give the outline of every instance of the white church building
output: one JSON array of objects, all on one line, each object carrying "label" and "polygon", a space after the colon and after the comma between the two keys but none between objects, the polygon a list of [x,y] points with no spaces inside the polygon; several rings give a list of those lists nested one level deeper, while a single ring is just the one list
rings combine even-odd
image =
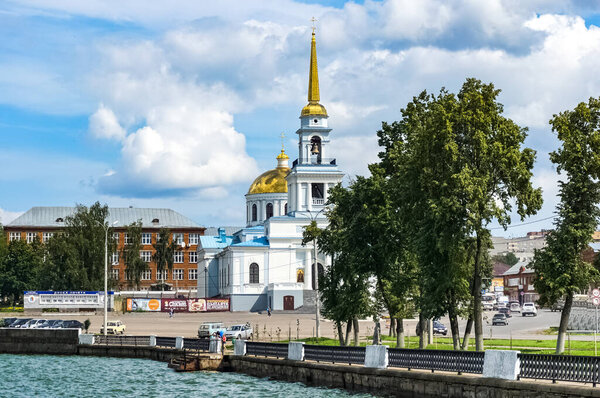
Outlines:
[{"label": "white church building", "polygon": [[308,104],[301,110],[300,127],[296,132],[298,136],[298,157],[289,167],[289,159],[283,149],[277,157],[277,167],[262,174],[254,180],[246,196],[247,226],[232,235],[226,235],[225,229],[219,228],[219,236],[200,236],[198,247],[198,297],[229,297],[231,311],[261,311],[269,307],[274,310],[314,309],[315,302],[314,277],[316,270],[327,266],[329,260],[319,252],[317,256],[317,268],[313,263],[313,244],[301,245],[304,228],[314,219],[319,227],[326,227],[327,220],[323,213],[329,189],[342,181],[343,176],[330,152],[328,117],[325,107],[320,104],[315,34],[313,30],[312,36],[308,92]]}]

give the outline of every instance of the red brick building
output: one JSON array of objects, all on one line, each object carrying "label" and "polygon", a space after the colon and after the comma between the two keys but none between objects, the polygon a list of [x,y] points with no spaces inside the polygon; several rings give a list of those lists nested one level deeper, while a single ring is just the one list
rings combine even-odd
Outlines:
[{"label": "red brick building", "polygon": [[[205,229],[186,217],[170,209],[158,208],[109,208],[110,215],[107,219],[109,226],[115,222],[113,238],[117,243],[117,251],[109,254],[109,271],[114,279],[118,280],[118,290],[130,290],[134,288],[127,278],[125,267],[121,254],[123,248],[129,239],[126,232],[128,225],[139,220],[142,224],[142,237],[140,257],[149,264],[149,270],[143,273],[140,290],[151,290],[159,287],[162,279],[158,273],[152,257],[155,251],[153,246],[161,229],[166,228],[170,230],[171,238],[180,244],[174,256],[173,272],[166,272],[164,276],[164,282],[173,289],[197,290],[197,246],[200,236],[204,234]],[[65,228],[64,219],[75,212],[75,207],[34,207],[4,227],[5,233],[8,240],[25,240],[30,243],[37,237],[41,242],[46,242],[56,233]]]}]

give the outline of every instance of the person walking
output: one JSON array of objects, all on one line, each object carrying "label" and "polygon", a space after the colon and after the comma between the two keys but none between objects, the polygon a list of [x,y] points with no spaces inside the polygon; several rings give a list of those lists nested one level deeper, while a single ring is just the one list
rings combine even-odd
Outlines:
[{"label": "person walking", "polygon": [[173,308],[171,308],[169,312],[169,317],[172,318],[173,318],[174,312]]},{"label": "person walking", "polygon": [[271,310],[269,306],[267,308],[267,314],[270,318],[271,314]]}]

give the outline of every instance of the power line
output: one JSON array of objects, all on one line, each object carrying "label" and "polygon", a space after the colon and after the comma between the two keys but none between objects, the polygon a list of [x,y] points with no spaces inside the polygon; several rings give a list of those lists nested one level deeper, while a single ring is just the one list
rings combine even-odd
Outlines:
[{"label": "power line", "polygon": [[[513,225],[512,224],[506,227],[507,228],[519,227],[520,226],[528,225],[544,221],[551,219],[553,219],[557,217],[555,214],[554,216],[552,216],[540,219]],[[504,227],[492,227],[494,228],[490,228],[490,230],[504,229]]]}]

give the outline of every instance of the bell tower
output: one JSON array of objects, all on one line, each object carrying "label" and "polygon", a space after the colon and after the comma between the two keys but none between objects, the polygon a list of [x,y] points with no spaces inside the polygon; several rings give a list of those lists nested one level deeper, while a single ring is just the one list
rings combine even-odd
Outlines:
[{"label": "bell tower", "polygon": [[288,204],[291,213],[302,212],[318,212],[323,209],[327,199],[327,191],[342,180],[343,174],[338,168],[329,148],[329,134],[331,130],[328,126],[328,115],[324,106],[320,104],[320,98],[315,31],[313,25],[309,71],[308,94],[308,104],[302,108],[300,119],[300,127],[296,132],[298,136],[298,158],[293,162],[292,169],[286,178],[288,183]]}]

